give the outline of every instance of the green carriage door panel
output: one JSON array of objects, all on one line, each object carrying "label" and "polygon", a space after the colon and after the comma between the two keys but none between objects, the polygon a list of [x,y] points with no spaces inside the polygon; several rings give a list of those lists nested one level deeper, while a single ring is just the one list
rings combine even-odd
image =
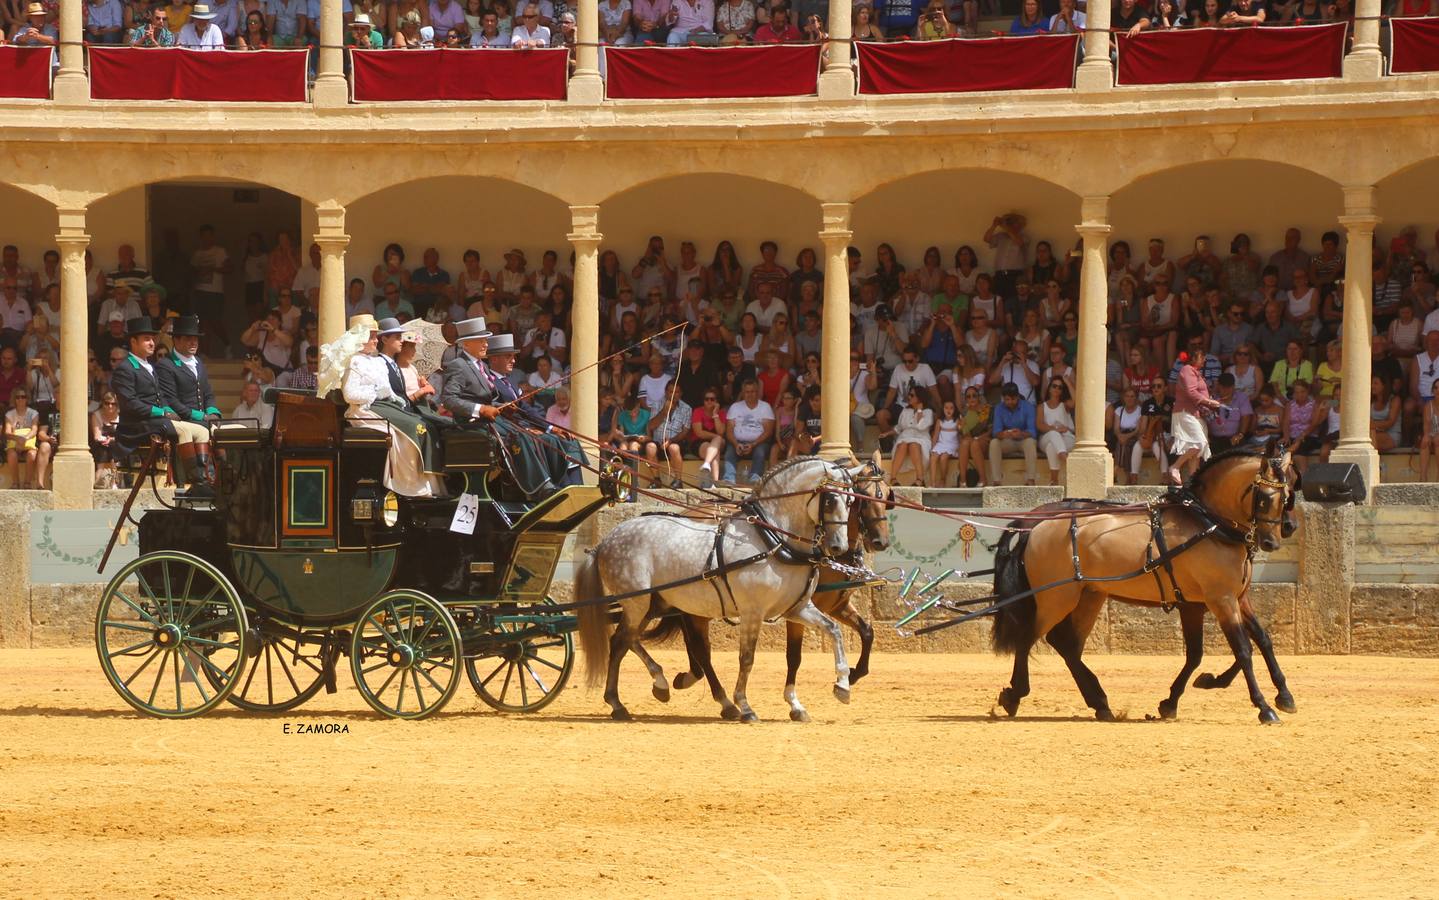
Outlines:
[{"label": "green carriage door panel", "polygon": [[283,461],[281,475],[282,547],[334,547],[336,535],[334,461],[330,459],[288,459]]}]

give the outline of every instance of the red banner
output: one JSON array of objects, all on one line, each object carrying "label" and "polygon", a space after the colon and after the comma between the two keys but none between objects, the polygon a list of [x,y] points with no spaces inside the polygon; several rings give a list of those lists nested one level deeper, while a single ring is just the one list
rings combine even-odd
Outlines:
[{"label": "red banner", "polygon": [[1033,36],[901,42],[887,44],[856,42],[859,56],[859,89],[861,94],[899,94],[1061,89],[1072,88],[1079,35],[1037,35]]},{"label": "red banner", "polygon": [[52,68],[52,47],[24,47],[6,46],[0,48],[0,97],[26,99],[48,99],[50,95],[50,80]]},{"label": "red banner", "polygon": [[1433,72],[1439,71],[1439,18],[1391,18],[1390,22],[1392,37],[1392,46],[1390,60],[1390,74]]},{"label": "red banner", "polygon": [[816,95],[817,91],[821,44],[787,44],[782,45],[719,47],[655,47],[603,48],[606,66],[606,95],[611,99],[751,98]]},{"label": "red banner", "polygon": [[1322,25],[1249,28],[1147,31],[1133,37],[1117,34],[1119,85],[1140,85],[1333,78],[1341,77],[1348,24],[1342,22]]},{"label": "red banner", "polygon": [[141,48],[90,47],[91,97],[98,100],[178,100],[212,102],[304,102],[307,98],[308,51],[294,50],[231,51],[221,50],[204,51],[175,48]]},{"label": "red banner", "polygon": [[358,102],[515,100],[563,100],[567,97],[568,49],[519,50],[468,49],[406,50],[358,50],[352,52],[352,98]]}]

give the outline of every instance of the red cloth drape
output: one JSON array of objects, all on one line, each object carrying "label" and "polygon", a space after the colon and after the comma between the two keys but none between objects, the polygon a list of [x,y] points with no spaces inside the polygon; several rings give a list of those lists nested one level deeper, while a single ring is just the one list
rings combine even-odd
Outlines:
[{"label": "red cloth drape", "polygon": [[1439,18],[1395,18],[1390,20],[1392,39],[1390,70],[1393,74],[1432,72],[1439,71]]},{"label": "red cloth drape", "polygon": [[863,94],[892,94],[993,91],[1072,88],[1079,35],[1037,35],[1014,37],[905,42],[885,44],[858,42],[860,89]]},{"label": "red cloth drape", "polygon": [[0,97],[30,99],[48,99],[50,94],[50,84],[52,49],[48,47],[21,47],[7,46],[0,48]]},{"label": "red cloth drape", "polygon": [[361,102],[443,100],[454,101],[493,100],[563,100],[567,95],[568,51],[564,49],[502,50],[439,49],[426,51],[388,50],[352,50],[353,98]]},{"label": "red cloth drape", "polygon": [[604,48],[606,68],[606,93],[610,99],[667,99],[807,96],[816,94],[821,45],[815,44],[720,47],[709,48],[691,47],[662,48],[658,47]]},{"label": "red cloth drape", "polygon": [[1118,34],[1118,84],[1138,85],[1331,78],[1341,77],[1347,25],[1343,22],[1323,25],[1252,28],[1145,31],[1134,37]]},{"label": "red cloth drape", "polygon": [[160,100],[169,99],[210,102],[304,102],[306,98],[308,52],[299,50],[227,51],[204,51],[175,48],[132,48],[90,47],[91,97],[102,100]]}]

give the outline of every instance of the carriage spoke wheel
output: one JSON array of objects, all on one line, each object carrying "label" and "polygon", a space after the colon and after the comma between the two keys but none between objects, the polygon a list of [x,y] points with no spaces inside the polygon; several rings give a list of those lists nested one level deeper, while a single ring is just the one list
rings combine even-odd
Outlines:
[{"label": "carriage spoke wheel", "polygon": [[140,712],[164,718],[187,718],[206,712],[223,702],[235,688],[246,667],[246,612],[235,589],[221,572],[209,563],[188,553],[165,551],[143,555],[120,569],[103,591],[96,615],[96,646],[101,666],[109,682],[127,703]]},{"label": "carriage spoke wheel", "polygon": [[459,686],[460,631],[448,609],[432,597],[414,590],[395,590],[384,594],[365,609],[352,634],[350,660],[356,686],[370,707],[387,716],[408,719],[422,719],[440,710],[449,701]]},{"label": "carriage spoke wheel", "polygon": [[[465,659],[466,673],[473,688],[485,704],[500,712],[533,712],[542,709],[557,697],[569,679],[574,663],[573,635],[568,631],[558,634],[535,634],[509,639],[505,636],[533,629],[532,624],[503,622],[483,638],[487,650],[477,657]],[[544,604],[553,606],[555,602],[547,597]]]},{"label": "carriage spoke wheel", "polygon": [[[262,627],[258,632],[252,632],[247,648],[250,658],[247,671],[227,699],[232,704],[242,709],[259,712],[281,712],[296,708],[315,696],[323,686],[325,654],[331,652],[323,631],[300,631],[304,638],[288,632],[283,633],[266,630]],[[206,668],[206,674],[213,679],[216,675]]]}]

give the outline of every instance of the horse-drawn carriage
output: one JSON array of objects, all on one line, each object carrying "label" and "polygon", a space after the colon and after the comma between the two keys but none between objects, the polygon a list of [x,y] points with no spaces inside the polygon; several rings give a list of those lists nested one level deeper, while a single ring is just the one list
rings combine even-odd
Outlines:
[{"label": "horse-drawn carriage", "polygon": [[[95,641],[103,671],[119,694],[138,711],[171,719],[200,715],[227,701],[246,710],[277,711],[295,708],[323,689],[335,691],[338,660],[347,656],[355,684],[368,704],[387,717],[422,718],[440,710],[458,689],[463,672],[484,703],[500,711],[532,711],[549,704],[565,685],[573,668],[575,617],[557,609],[548,594],[568,534],[614,496],[616,484],[602,477],[600,486],[568,486],[540,499],[525,496],[513,477],[511,452],[490,429],[452,432],[447,438],[444,468],[456,498],[410,499],[387,490],[382,481],[390,434],[346,423],[341,405],[306,392],[276,390],[274,424],[266,429],[253,421],[220,422],[211,435],[217,454],[215,499],[148,510],[138,521],[140,556],[115,573],[100,598]],[[117,529],[126,521],[143,478],[138,481]]]}]

